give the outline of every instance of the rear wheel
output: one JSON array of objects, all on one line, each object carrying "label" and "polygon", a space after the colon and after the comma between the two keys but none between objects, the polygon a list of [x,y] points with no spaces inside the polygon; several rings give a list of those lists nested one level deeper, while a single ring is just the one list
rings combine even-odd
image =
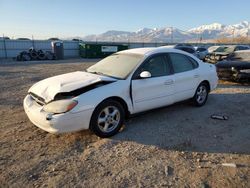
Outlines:
[{"label": "rear wheel", "polygon": [[197,89],[193,98],[192,99],[193,104],[196,106],[203,106],[206,102],[208,97],[209,89],[207,84],[203,82],[203,83],[200,84]]},{"label": "rear wheel", "polygon": [[123,107],[119,102],[112,100],[106,100],[97,106],[92,116],[90,124],[90,130],[92,130],[97,136],[105,138],[106,137],[110,137],[116,134],[120,129],[121,128],[124,121],[125,113]]}]

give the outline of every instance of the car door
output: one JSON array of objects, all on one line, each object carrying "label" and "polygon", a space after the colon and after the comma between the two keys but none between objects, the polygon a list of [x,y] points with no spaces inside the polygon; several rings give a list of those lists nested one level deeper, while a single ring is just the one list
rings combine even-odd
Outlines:
[{"label": "car door", "polygon": [[188,99],[189,98],[193,97],[194,94],[197,88],[200,81],[200,77],[198,69],[197,69],[199,65],[194,59],[189,56],[179,53],[169,53],[168,55],[172,65],[174,72],[175,79],[174,96],[173,100],[176,102]]},{"label": "car door", "polygon": [[[155,108],[167,105],[173,103],[174,83],[174,75],[173,77],[171,66],[164,54],[159,54],[161,55],[156,55],[149,58],[140,66],[134,74],[132,80],[132,99],[134,108],[134,112],[138,112]],[[147,71],[151,73],[151,78],[140,78],[140,72]]]}]

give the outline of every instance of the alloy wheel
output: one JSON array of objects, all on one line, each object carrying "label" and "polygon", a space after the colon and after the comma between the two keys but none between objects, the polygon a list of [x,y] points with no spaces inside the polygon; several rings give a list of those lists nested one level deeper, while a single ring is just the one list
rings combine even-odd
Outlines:
[{"label": "alloy wheel", "polygon": [[197,90],[196,97],[196,101],[200,104],[201,104],[206,100],[207,96],[208,92],[207,94],[207,90],[206,86],[202,85],[200,85]]},{"label": "alloy wheel", "polygon": [[119,125],[120,119],[121,117],[120,112],[118,108],[114,106],[108,106],[104,108],[99,114],[97,122],[99,129],[103,132],[108,133],[112,131]]}]

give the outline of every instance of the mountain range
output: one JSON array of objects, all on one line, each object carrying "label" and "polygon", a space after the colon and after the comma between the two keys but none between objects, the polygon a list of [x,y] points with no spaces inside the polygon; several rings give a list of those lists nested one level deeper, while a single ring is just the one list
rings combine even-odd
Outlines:
[{"label": "mountain range", "polygon": [[216,23],[211,24],[207,25],[204,25],[184,31],[180,29],[174,27],[154,28],[144,28],[134,32],[124,31],[111,30],[101,34],[97,35],[89,35],[83,38],[83,40],[88,41],[96,41],[129,42],[188,42],[207,41],[211,41],[218,38],[241,37],[250,36],[250,21],[243,21],[237,24],[227,25]]}]

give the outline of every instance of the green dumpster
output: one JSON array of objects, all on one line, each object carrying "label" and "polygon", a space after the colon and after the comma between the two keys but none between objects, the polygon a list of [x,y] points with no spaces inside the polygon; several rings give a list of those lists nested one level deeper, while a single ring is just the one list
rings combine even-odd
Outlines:
[{"label": "green dumpster", "polygon": [[128,49],[128,45],[123,45],[105,44],[92,44],[80,43],[79,46],[79,53],[82,58],[103,58],[108,56],[114,53],[119,51]]}]

